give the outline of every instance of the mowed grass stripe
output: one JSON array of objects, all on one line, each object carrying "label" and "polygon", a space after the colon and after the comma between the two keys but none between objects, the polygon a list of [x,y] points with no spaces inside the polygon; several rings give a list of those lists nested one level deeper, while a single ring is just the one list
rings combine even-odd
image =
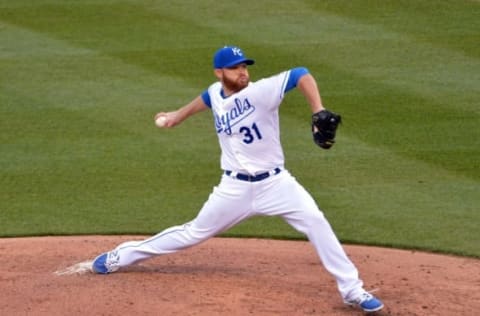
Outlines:
[{"label": "mowed grass stripe", "polygon": [[476,58],[480,57],[480,53],[478,49],[478,38],[480,27],[480,22],[478,15],[480,9],[478,1],[465,0],[457,1],[443,0],[421,1],[387,1],[379,0],[366,2],[362,0],[339,1],[331,0],[332,1],[311,2],[316,10],[346,17],[361,23],[367,23],[371,25],[378,25],[385,29],[398,33],[408,34],[408,37],[413,38],[418,42],[427,43],[433,45],[442,51],[447,49]]}]

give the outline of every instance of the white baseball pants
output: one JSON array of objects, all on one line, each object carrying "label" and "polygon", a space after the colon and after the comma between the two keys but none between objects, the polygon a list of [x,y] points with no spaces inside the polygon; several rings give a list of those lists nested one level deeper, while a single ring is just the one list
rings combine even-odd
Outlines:
[{"label": "white baseball pants", "polygon": [[195,219],[183,225],[171,227],[143,241],[133,241],[122,243],[115,249],[119,255],[119,266],[124,267],[151,257],[175,252],[198,244],[228,229],[246,219],[256,215],[273,216],[279,216],[301,233],[305,234],[314,247],[326,270],[334,276],[341,296],[345,299],[356,297],[363,292],[363,283],[359,278],[358,271],[344,251],[328,222],[309,193],[305,190],[286,169],[278,174],[257,182],[244,181],[223,175],[220,184],[215,187]]}]

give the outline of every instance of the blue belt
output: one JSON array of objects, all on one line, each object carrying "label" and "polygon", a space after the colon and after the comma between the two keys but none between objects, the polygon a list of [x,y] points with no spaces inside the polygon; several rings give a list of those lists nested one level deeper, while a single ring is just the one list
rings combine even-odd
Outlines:
[{"label": "blue belt", "polygon": [[278,174],[282,171],[281,170],[280,168],[276,168],[270,171],[255,175],[250,175],[237,173],[227,170],[225,172],[226,175],[241,180],[251,182],[255,182],[263,180],[269,177],[269,176]]}]

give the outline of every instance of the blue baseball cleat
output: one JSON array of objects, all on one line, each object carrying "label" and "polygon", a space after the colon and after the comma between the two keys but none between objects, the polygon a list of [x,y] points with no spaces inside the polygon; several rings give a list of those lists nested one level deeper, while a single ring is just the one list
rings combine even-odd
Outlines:
[{"label": "blue baseball cleat", "polygon": [[119,268],[119,256],[117,251],[114,251],[110,252],[104,253],[96,257],[93,262],[92,267],[93,272],[97,273],[98,274],[108,274],[117,271]]},{"label": "blue baseball cleat", "polygon": [[371,294],[367,292],[364,292],[358,299],[354,300],[344,300],[344,303],[348,305],[354,306],[358,306],[363,309],[364,312],[375,312],[381,310],[384,306],[381,300],[380,300]]}]

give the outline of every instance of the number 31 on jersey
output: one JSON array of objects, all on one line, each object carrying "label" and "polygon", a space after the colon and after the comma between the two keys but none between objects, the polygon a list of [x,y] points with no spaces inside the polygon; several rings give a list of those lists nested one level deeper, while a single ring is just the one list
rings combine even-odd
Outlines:
[{"label": "number 31 on jersey", "polygon": [[244,126],[239,129],[240,130],[238,131],[244,135],[243,141],[244,143],[248,144],[252,143],[255,139],[259,139],[258,140],[262,139],[262,135],[256,123],[252,123],[254,124],[250,127]]}]

